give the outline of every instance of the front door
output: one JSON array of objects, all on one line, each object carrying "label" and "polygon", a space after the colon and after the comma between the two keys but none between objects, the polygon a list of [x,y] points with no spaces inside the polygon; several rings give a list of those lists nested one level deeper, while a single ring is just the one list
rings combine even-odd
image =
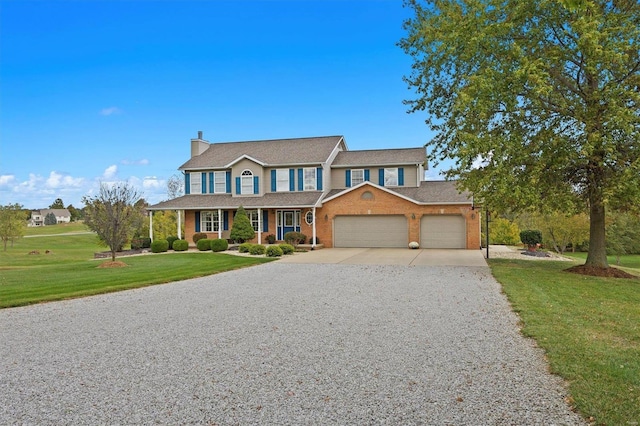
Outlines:
[{"label": "front door", "polygon": [[287,210],[283,211],[277,211],[277,240],[284,240],[284,235],[288,232],[296,231],[300,232],[299,215],[299,211],[294,211]]}]

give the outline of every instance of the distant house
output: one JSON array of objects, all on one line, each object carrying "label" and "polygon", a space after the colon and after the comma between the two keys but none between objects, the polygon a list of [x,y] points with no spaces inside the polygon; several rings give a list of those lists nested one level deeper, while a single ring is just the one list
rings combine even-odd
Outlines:
[{"label": "distant house", "polygon": [[45,220],[48,214],[52,213],[56,219],[56,223],[69,223],[71,220],[71,215],[68,209],[47,209],[33,210],[31,213],[31,217],[29,221],[28,226],[34,227],[39,226],[45,226]]},{"label": "distant house", "polygon": [[480,224],[471,193],[458,191],[453,181],[424,181],[426,158],[424,147],[351,151],[342,136],[217,143],[208,143],[199,132],[198,139],[191,139],[191,158],[179,168],[185,175],[185,195],[148,207],[149,211],[174,210],[184,211],[186,238],[190,241],[194,233],[204,232],[210,238],[229,238],[234,215],[239,207],[243,205],[256,232],[255,242],[261,243],[269,233],[281,242],[288,231],[304,232],[314,246],[318,240],[325,247],[407,247],[412,240],[424,248],[449,248],[476,249],[480,247]]}]

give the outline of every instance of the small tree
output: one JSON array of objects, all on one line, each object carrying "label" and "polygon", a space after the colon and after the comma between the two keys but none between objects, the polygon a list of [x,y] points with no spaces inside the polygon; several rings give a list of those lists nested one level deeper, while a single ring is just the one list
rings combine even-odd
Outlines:
[{"label": "small tree", "polygon": [[2,241],[6,252],[8,242],[11,241],[11,245],[13,246],[13,242],[24,235],[26,227],[26,220],[27,216],[21,205],[17,204],[0,206],[0,238]]},{"label": "small tree", "polygon": [[63,201],[61,198],[57,198],[49,207],[51,209],[65,209]]},{"label": "small tree", "polygon": [[507,219],[501,218],[493,219],[490,229],[490,239],[493,244],[516,245],[520,243],[519,230],[517,225]]},{"label": "small tree", "polygon": [[520,232],[520,238],[522,242],[526,245],[530,251],[534,251],[537,249],[538,245],[542,243],[542,235],[541,231],[537,230],[524,230]]},{"label": "small tree", "polygon": [[49,212],[45,217],[44,221],[44,225],[55,225],[57,224],[57,220],[55,216],[52,212]]},{"label": "small tree", "polygon": [[251,223],[245,212],[244,208],[240,206],[234,217],[234,219],[230,235],[231,239],[239,243],[242,243],[246,241],[251,240],[255,237],[255,232]]},{"label": "small tree", "polygon": [[102,183],[98,195],[94,197],[85,196],[82,200],[85,205],[85,224],[97,234],[100,241],[110,248],[113,262],[117,253],[141,225],[142,215],[138,207],[134,205],[140,197],[136,190],[126,183],[120,183],[109,185]]}]

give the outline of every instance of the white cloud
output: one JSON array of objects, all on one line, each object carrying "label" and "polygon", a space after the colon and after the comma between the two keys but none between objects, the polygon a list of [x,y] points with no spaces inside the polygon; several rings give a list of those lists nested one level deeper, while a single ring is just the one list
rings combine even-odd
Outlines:
[{"label": "white cloud", "polygon": [[67,188],[72,187],[76,188],[81,187],[84,181],[84,178],[75,178],[69,175],[65,175],[57,172],[56,171],[52,171],[47,179],[45,183],[46,187],[55,189],[60,188]]},{"label": "white cloud", "polygon": [[487,156],[485,157],[478,155],[474,161],[472,162],[471,167],[473,169],[479,169],[487,166],[491,160],[493,155],[493,152],[489,152]]},{"label": "white cloud", "polygon": [[149,164],[149,160],[147,159],[135,160],[131,160],[125,159],[121,161],[121,164],[126,165],[147,165]]},{"label": "white cloud", "polygon": [[4,185],[8,185],[12,183],[15,179],[15,175],[0,175],[0,186]]},{"label": "white cloud", "polygon": [[100,115],[106,116],[110,116],[116,114],[121,114],[122,112],[122,110],[120,108],[113,106],[112,107],[104,108],[100,111]]},{"label": "white cloud", "polygon": [[102,179],[111,179],[116,176],[117,170],[117,165],[112,165],[108,167],[107,167],[104,172],[102,177],[104,178]]},{"label": "white cloud", "polygon": [[158,179],[154,176],[152,177],[144,177],[142,185],[144,189],[163,189],[166,185],[165,181],[163,180]]}]

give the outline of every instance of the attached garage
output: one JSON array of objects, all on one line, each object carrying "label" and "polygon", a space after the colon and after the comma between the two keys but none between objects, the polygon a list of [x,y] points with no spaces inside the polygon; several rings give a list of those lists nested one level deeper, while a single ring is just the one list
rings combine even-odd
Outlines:
[{"label": "attached garage", "polygon": [[403,215],[359,215],[357,216],[336,216],[334,220],[334,247],[365,247],[369,248],[384,247],[397,247],[406,248],[408,245],[408,223],[407,218]]},{"label": "attached garage", "polygon": [[466,227],[465,218],[460,215],[426,215],[421,218],[420,239],[421,237],[420,246],[423,248],[457,248],[466,249]]}]

